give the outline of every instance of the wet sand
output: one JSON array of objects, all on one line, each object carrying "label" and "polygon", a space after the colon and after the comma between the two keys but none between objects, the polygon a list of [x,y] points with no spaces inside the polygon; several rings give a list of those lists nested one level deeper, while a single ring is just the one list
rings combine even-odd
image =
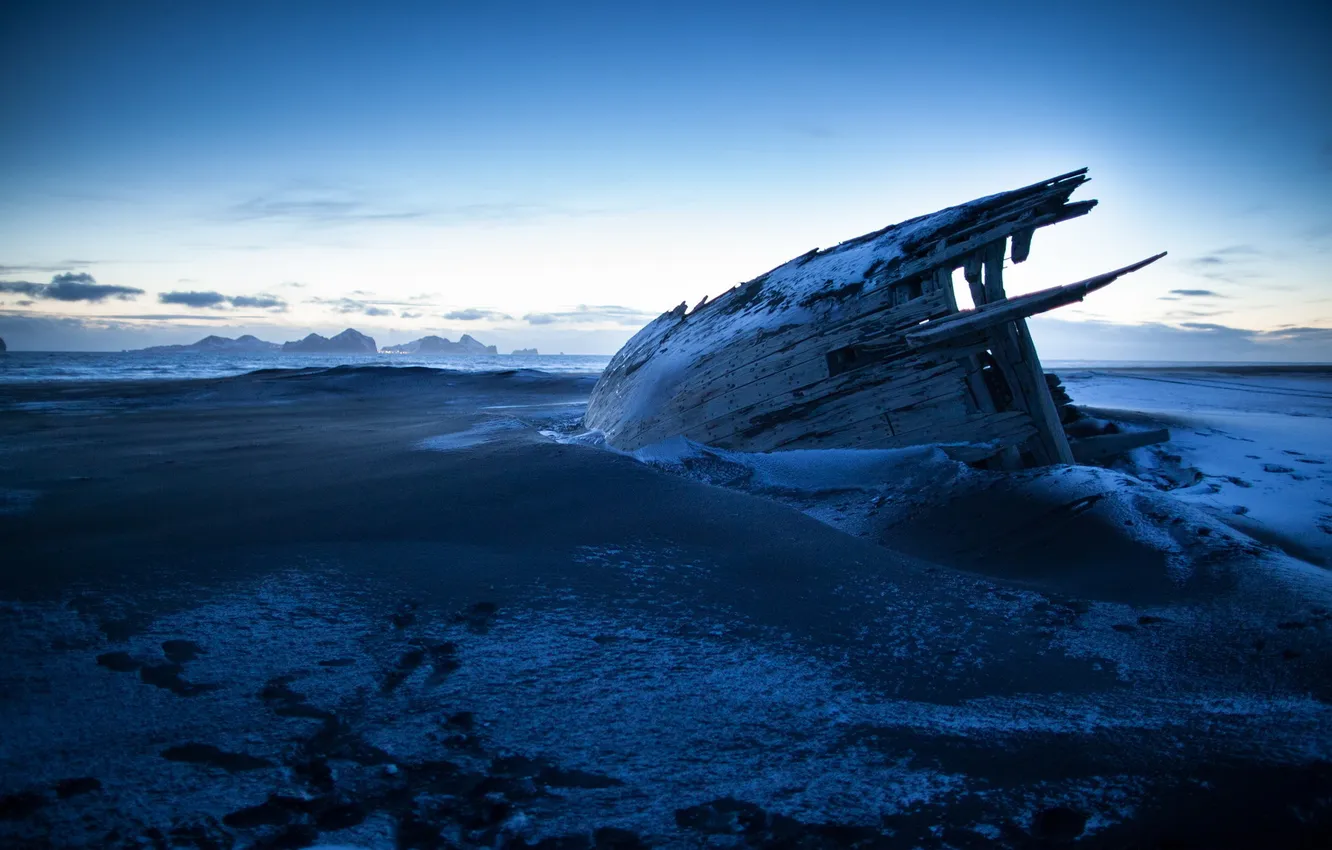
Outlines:
[{"label": "wet sand", "polygon": [[[1167,560],[1129,564],[1150,593],[1109,576],[1141,549],[1056,572],[1009,547],[1004,561],[986,561],[976,539],[960,553],[844,533],[768,493],[713,485],[598,448],[555,442],[539,432],[572,426],[593,381],[528,373],[470,376],[419,369],[336,369],[197,382],[0,387],[0,627],[5,649],[0,665],[0,837],[19,846],[597,846],[1121,847],[1126,846],[1317,846],[1332,833],[1327,574],[1277,561],[1239,538],[1182,550],[1195,580],[1177,581]],[[946,534],[946,503],[917,518]]]}]

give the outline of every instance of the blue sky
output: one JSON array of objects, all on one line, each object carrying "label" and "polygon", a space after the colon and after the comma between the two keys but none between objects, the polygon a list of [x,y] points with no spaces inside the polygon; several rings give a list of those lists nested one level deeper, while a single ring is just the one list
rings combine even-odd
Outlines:
[{"label": "blue sky", "polygon": [[1326,4],[1216,3],[650,4],[8,3],[0,7],[0,115],[0,332],[14,348],[118,348],[249,332],[274,341],[354,326],[389,344],[431,333],[555,351],[610,353],[650,316],[752,277],[795,255],[922,213],[1087,165],[1094,180],[1078,196],[1101,199],[1093,215],[1039,233],[1030,262],[1012,272],[1010,292],[1069,282],[1169,249],[1167,260],[1034,327],[1046,357],[1332,360],[1332,202],[1332,54],[1323,43],[1332,18]]}]

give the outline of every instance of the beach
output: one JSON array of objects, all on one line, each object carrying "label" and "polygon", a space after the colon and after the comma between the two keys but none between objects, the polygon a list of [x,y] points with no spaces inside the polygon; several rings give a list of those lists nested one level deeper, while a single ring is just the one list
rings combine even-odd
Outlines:
[{"label": "beach", "polygon": [[676,442],[629,455],[608,449],[578,426],[596,375],[519,370],[479,372],[374,365],[283,369],[187,380],[31,381],[0,384],[0,629],[6,650],[0,664],[0,838],[14,846],[963,847],[1320,846],[1332,836],[1332,624],[1332,523],[1332,380],[1326,371],[1072,370],[1060,373],[1075,402],[1127,428],[1169,426],[1173,441],[1107,465],[995,473],[969,468],[939,449],[739,455]]}]

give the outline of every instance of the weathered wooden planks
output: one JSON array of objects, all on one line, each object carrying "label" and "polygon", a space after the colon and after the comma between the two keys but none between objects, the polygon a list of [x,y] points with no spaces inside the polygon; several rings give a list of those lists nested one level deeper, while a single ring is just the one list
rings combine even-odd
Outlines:
[{"label": "weathered wooden planks", "polygon": [[[1070,194],[1087,179],[1083,169],[867,234],[823,251],[813,250],[686,312],[684,304],[649,324],[615,356],[594,391],[583,423],[605,431],[610,444],[629,450],[679,434],[704,443],[750,451],[827,447],[909,445],[930,442],[985,444],[965,451],[971,457],[997,451],[1006,466],[1018,464],[1017,446],[1023,445],[1037,464],[1072,460],[1022,317],[1079,298],[1092,288],[1085,280],[1083,292],[1065,288],[1009,300],[1003,290],[1002,269],[1006,242],[1011,237],[1013,262],[1026,260],[1035,229],[1088,213],[1095,201],[1070,202]],[[961,266],[977,309],[959,316],[951,273]],[[992,362],[1008,386],[996,397],[984,375],[999,376],[981,368]]]}]

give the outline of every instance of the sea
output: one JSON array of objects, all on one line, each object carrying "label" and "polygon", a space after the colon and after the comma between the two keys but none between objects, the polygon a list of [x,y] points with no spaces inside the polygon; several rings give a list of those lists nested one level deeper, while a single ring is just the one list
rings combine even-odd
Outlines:
[{"label": "sea", "polygon": [[466,372],[496,372],[521,369],[567,374],[601,374],[611,357],[603,355],[486,355],[475,356],[374,354],[218,353],[188,352],[164,353],[138,352],[45,352],[11,351],[0,355],[0,384],[53,381],[126,381],[199,379],[224,377],[271,369],[316,369],[347,365],[400,367],[417,366]]},{"label": "sea", "polygon": [[[343,366],[421,367],[475,373],[524,369],[559,374],[601,374],[612,358],[607,355],[492,355],[304,354],[277,352],[251,353],[215,353],[193,352],[158,353],[138,351],[106,352],[53,352],[11,351],[0,354],[0,384],[54,381],[126,381],[203,379],[225,377],[272,369],[316,369]],[[1256,366],[1291,369],[1328,368],[1326,364],[1148,361],[1050,360],[1044,362],[1047,371],[1068,372],[1076,370],[1126,369],[1229,369]]]}]

